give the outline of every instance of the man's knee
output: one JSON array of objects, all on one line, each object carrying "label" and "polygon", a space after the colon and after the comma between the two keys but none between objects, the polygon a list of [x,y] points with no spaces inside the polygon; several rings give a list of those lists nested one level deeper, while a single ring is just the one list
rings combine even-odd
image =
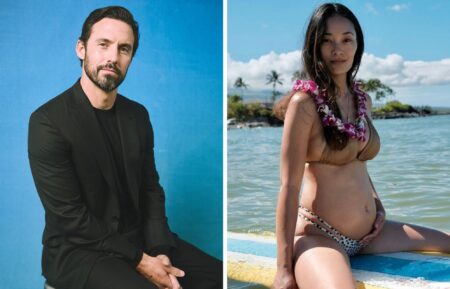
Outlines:
[{"label": "man's knee", "polygon": [[125,261],[123,259],[111,256],[102,256],[97,261],[91,271],[86,284],[85,289],[100,289],[104,288],[110,289],[114,288],[121,289],[125,288],[130,289],[157,289],[157,286],[150,281],[146,279],[141,275]]},{"label": "man's knee", "polygon": [[174,261],[178,267],[186,272],[186,276],[181,279],[181,284],[186,288],[211,289],[222,288],[223,284],[223,262],[207,254],[198,248],[183,240],[178,238],[177,242],[178,246],[174,257]]}]

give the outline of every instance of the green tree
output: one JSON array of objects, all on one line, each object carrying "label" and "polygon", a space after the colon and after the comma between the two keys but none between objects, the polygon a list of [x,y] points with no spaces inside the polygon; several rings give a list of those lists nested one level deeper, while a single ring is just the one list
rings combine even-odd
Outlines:
[{"label": "green tree", "polygon": [[271,84],[273,88],[272,93],[272,101],[274,104],[277,95],[281,94],[280,93],[276,91],[276,86],[277,84],[282,85],[283,83],[283,79],[281,79],[279,74],[274,70],[273,70],[268,74],[266,76],[267,84]]},{"label": "green tree", "polygon": [[247,89],[248,85],[243,81],[242,77],[238,77],[235,82],[234,85],[234,87],[241,90],[241,98],[243,97],[243,93],[244,89]]},{"label": "green tree", "polygon": [[306,79],[307,77],[306,73],[304,72],[306,71],[301,70],[297,70],[292,74],[291,81],[295,81],[299,79]]},{"label": "green tree", "polygon": [[240,121],[244,121],[248,113],[245,105],[242,101],[242,98],[238,95],[230,95],[232,96],[228,96],[227,102],[228,102],[227,114],[227,118],[236,118],[236,120]]},{"label": "green tree", "polygon": [[364,80],[361,79],[359,80],[362,84],[362,89],[368,93],[375,93],[375,100],[378,101],[385,97],[389,95],[393,95],[396,93],[390,87],[384,84],[378,79],[374,79]]},{"label": "green tree", "polygon": [[412,106],[408,104],[404,104],[399,101],[393,100],[395,101],[390,101],[385,104],[380,110],[383,112],[399,112],[404,113],[409,112],[407,113],[416,112],[418,111],[412,107]]},{"label": "green tree", "polygon": [[228,96],[228,102],[234,103],[241,102],[242,102],[243,98],[241,96],[237,95],[230,95],[232,96]]},{"label": "green tree", "polygon": [[265,107],[263,107],[261,103],[257,102],[253,103],[250,103],[246,105],[249,119],[253,119],[257,118],[266,117],[264,118],[270,117],[271,113],[271,109],[269,109]]}]

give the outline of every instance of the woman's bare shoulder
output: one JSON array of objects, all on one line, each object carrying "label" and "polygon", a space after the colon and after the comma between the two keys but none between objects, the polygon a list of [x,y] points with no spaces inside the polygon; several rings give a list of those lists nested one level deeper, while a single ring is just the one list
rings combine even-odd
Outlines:
[{"label": "woman's bare shoulder", "polygon": [[316,115],[316,105],[311,95],[305,92],[296,92],[292,97],[289,103],[289,107],[293,108],[295,112],[295,114],[305,114],[310,117],[312,117]]}]

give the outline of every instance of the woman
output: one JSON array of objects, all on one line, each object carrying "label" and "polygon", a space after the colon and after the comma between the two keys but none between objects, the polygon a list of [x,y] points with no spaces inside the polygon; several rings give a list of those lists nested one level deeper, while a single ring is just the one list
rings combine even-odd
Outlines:
[{"label": "woman", "polygon": [[[304,73],[309,80],[297,81],[292,93],[279,102],[274,111],[284,118],[284,128],[281,151],[281,184],[276,217],[277,253],[277,271],[273,288],[357,288],[351,273],[348,256],[360,253],[374,253],[413,250],[426,250],[450,252],[450,235],[438,231],[408,224],[385,220],[385,211],[367,171],[366,161],[376,156],[380,146],[379,137],[370,119],[371,103],[370,97],[362,91],[354,81],[364,50],[363,34],[357,19],[349,9],[340,4],[323,4],[314,12],[307,29],[303,51]],[[299,208],[299,193],[302,180],[303,184]]]}]

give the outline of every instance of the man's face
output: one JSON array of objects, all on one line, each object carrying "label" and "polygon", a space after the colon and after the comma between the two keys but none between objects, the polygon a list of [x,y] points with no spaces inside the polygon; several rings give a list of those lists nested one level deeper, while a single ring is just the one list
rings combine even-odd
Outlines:
[{"label": "man's face", "polygon": [[106,92],[110,92],[117,88],[125,78],[127,71],[132,59],[134,37],[132,29],[128,24],[119,20],[108,18],[104,18],[92,26],[90,36],[85,45],[79,41],[77,45],[77,51],[78,57],[83,60],[83,67],[84,71],[90,80],[98,87]]}]

